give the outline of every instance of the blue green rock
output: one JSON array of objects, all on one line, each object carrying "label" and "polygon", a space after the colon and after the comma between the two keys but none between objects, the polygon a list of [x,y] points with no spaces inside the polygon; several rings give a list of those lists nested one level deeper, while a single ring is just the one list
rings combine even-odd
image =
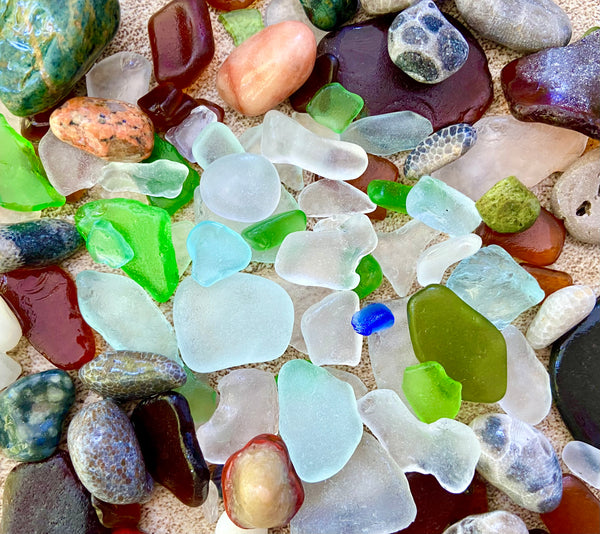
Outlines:
[{"label": "blue green rock", "polygon": [[87,72],[116,33],[119,24],[120,12],[118,0],[30,0],[26,1],[0,0],[0,98],[12,113],[19,116],[33,115],[51,107],[67,96],[77,81]]},{"label": "blue green rock", "polygon": [[24,377],[13,384],[0,395],[0,447],[6,456],[17,461],[30,462],[42,460],[52,455],[60,442],[62,427],[67,413],[75,399],[75,389],[72,381],[67,373],[61,370],[50,370]]}]

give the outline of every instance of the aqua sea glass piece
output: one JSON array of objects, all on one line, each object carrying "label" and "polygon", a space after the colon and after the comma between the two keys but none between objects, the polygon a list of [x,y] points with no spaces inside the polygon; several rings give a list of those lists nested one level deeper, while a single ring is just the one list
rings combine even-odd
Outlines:
[{"label": "aqua sea glass piece", "polygon": [[324,85],[315,94],[306,107],[307,113],[317,122],[329,128],[337,133],[342,133],[359,114],[364,105],[363,99],[358,95],[347,90],[340,84],[336,82]]},{"label": "aqua sea glass piece", "polygon": [[260,11],[256,9],[239,9],[231,11],[225,12],[219,15],[218,19],[233,39],[235,46],[238,46],[250,37],[264,28],[264,25]]},{"label": "aqua sea glass piece", "polygon": [[99,263],[103,263],[113,268],[120,268],[131,260],[134,256],[133,250],[124,238],[114,227],[108,220],[99,220],[91,226],[87,239],[86,244],[88,251],[94,260]]}]

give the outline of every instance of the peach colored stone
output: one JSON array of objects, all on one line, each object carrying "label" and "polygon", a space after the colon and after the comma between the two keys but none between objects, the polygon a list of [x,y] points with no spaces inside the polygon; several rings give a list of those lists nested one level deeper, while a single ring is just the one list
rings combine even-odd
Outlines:
[{"label": "peach colored stone", "polygon": [[248,39],[233,51],[220,68],[217,74],[216,84],[218,92],[225,102],[238,111],[250,117],[265,113],[280,103],[302,86],[311,73],[316,59],[316,40],[311,30],[303,23],[296,21],[285,21],[267,27]]},{"label": "peach colored stone", "polygon": [[50,127],[55,136],[65,142],[105,160],[127,162],[139,162],[149,157],[154,147],[154,130],[151,120],[136,106],[117,100],[87,97],[77,97],[69,100],[53,112],[50,117]]}]

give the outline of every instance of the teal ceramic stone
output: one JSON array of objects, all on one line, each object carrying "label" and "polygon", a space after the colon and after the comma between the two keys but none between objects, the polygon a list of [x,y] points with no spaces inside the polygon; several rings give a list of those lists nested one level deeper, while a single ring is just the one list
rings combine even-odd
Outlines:
[{"label": "teal ceramic stone", "polygon": [[0,395],[0,448],[11,459],[24,462],[33,462],[47,458],[53,454],[60,441],[62,428],[66,414],[75,400],[75,388],[68,374],[61,370],[50,370],[24,377],[13,384]]},{"label": "teal ceramic stone", "polygon": [[306,14],[313,25],[322,30],[329,31],[337,28],[350,19],[355,15],[358,9],[358,0],[300,0]]},{"label": "teal ceramic stone", "polygon": [[33,115],[51,107],[65,97],[81,77],[87,72],[116,33],[119,24],[120,12],[118,0],[71,0],[67,2],[52,0],[32,0],[26,1],[0,0],[0,59],[0,98],[12,113],[19,116]]},{"label": "teal ceramic stone", "polygon": [[523,312],[542,301],[545,295],[535,278],[522,268],[504,249],[496,245],[491,245],[482,248],[473,255],[461,261],[452,273],[448,280],[446,285],[470,306],[483,315],[501,331]]}]

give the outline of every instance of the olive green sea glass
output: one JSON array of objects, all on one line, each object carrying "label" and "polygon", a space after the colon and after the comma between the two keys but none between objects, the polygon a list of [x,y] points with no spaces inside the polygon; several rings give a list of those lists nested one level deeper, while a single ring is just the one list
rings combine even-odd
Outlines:
[{"label": "olive green sea glass", "polygon": [[353,290],[361,300],[366,297],[377,289],[381,284],[383,280],[383,275],[381,267],[375,258],[370,253],[362,258],[357,267],[356,272],[360,277],[360,282]]},{"label": "olive green sea glass", "polygon": [[267,250],[280,245],[288,234],[306,229],[307,218],[304,212],[300,210],[293,210],[277,214],[249,226],[242,231],[241,235],[248,243],[252,249],[260,251]]},{"label": "olive green sea glass", "polygon": [[306,106],[307,113],[317,122],[329,128],[337,133],[343,132],[360,112],[363,108],[364,102],[360,96],[347,90],[339,83],[330,83],[321,87]]},{"label": "olive green sea glass", "polygon": [[369,183],[367,190],[367,194],[372,202],[386,209],[400,213],[406,214],[406,199],[408,194],[412,188],[412,186],[386,180],[374,180]]},{"label": "olive green sea glass", "polygon": [[56,207],[64,205],[66,200],[64,196],[60,195],[50,184],[40,160],[30,142],[19,134],[9,125],[4,116],[0,114],[0,206],[4,208],[19,211],[38,211],[48,207]]},{"label": "olive green sea glass", "polygon": [[255,9],[239,9],[219,14],[218,20],[223,24],[226,31],[230,34],[233,39],[235,46],[238,46],[251,36],[261,31],[264,27],[262,16],[259,10]]},{"label": "olive green sea glass", "polygon": [[404,372],[402,387],[404,393],[415,414],[422,421],[429,424],[434,422],[441,418],[454,419],[460,410],[462,385],[448,376],[442,365],[434,361],[429,361],[407,367]]},{"label": "olive green sea glass", "polygon": [[467,401],[491,403],[499,401],[505,395],[507,384],[507,353],[506,344],[500,331],[482,315],[469,306],[452,291],[445,286],[433,284],[422,289],[410,297],[407,308],[409,331],[414,350],[419,361],[436,361],[442,365],[449,376],[462,383],[462,398]]}]

